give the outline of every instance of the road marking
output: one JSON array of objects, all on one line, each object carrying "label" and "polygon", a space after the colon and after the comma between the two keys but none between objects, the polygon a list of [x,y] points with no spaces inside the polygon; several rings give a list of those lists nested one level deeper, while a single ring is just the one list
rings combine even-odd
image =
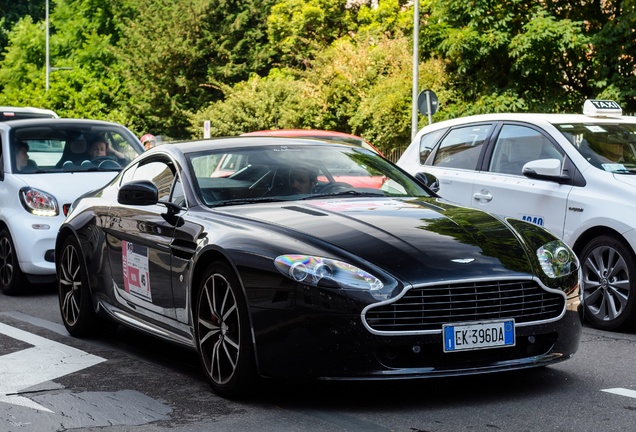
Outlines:
[{"label": "road marking", "polygon": [[107,360],[71,347],[4,324],[0,323],[0,332],[12,338],[23,341],[33,346],[33,347],[6,355],[0,357],[0,402],[18,405],[48,412],[53,412],[25,397],[19,396],[20,391],[44,382],[53,380],[58,378],[98,364]]},{"label": "road marking", "polygon": [[628,397],[635,398],[636,398],[636,391],[623,388],[612,388],[610,389],[602,389],[601,391],[615,394]]}]

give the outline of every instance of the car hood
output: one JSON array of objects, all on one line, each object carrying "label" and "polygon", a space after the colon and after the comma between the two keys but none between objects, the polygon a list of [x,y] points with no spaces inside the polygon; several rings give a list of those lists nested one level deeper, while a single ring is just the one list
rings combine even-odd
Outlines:
[{"label": "car hood", "polygon": [[59,205],[71,203],[81,195],[85,193],[102,187],[113,179],[119,172],[66,172],[64,173],[30,174],[15,175],[16,180],[20,180],[26,186],[38,189],[53,195],[58,201]]},{"label": "car hood", "polygon": [[[378,199],[367,199],[317,200],[249,206],[224,207],[222,211],[281,226],[318,238],[371,262],[403,280],[418,283],[471,277],[480,278],[498,276],[527,277],[532,271],[528,256],[512,228],[493,216],[483,212],[451,204],[439,199],[407,200],[382,198]],[[297,252],[291,244],[289,253]]]},{"label": "car hood", "polygon": [[623,183],[627,184],[631,186],[636,186],[636,175],[632,174],[614,174],[614,177],[619,181]]}]

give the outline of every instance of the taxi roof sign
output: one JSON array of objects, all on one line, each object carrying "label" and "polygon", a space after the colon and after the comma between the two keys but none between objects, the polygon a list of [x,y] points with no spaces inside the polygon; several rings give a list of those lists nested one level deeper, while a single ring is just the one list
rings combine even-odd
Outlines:
[{"label": "taxi roof sign", "polygon": [[590,99],[585,101],[583,109],[583,114],[586,115],[599,117],[602,116],[615,116],[613,115],[622,116],[622,109],[620,105],[616,102],[612,100],[592,100]]}]

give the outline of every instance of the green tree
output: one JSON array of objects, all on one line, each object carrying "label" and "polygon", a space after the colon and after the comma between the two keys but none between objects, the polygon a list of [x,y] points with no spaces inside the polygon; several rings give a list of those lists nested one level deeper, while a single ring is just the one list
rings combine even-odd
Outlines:
[{"label": "green tree", "polygon": [[460,99],[453,101],[451,109],[457,115],[481,112],[504,111],[558,111],[579,110],[581,101],[591,93],[589,82],[593,72],[586,57],[590,50],[590,39],[585,33],[585,23],[568,19],[557,19],[554,10],[563,11],[564,2],[534,3],[521,0],[498,2],[491,0],[479,0],[472,2],[457,0],[432,0],[425,14],[426,25],[422,28],[423,52],[428,56],[444,58],[447,63],[446,69],[455,94],[461,95]]},{"label": "green tree", "polygon": [[190,115],[210,103],[222,97],[221,86],[245,80],[251,72],[267,71],[269,67],[269,57],[266,44],[265,23],[270,1],[208,0],[195,0],[187,2],[176,0],[128,0],[120,18],[123,40],[117,47],[117,53],[121,67],[119,71],[127,92],[129,121],[138,130],[167,135],[174,138],[186,138]]},{"label": "green tree", "polygon": [[307,67],[316,54],[327,47],[333,42],[353,30],[353,23],[350,10],[346,8],[348,0],[284,0],[272,7],[268,20],[267,34],[273,50],[278,53],[283,65],[298,68]]},{"label": "green tree", "polygon": [[9,41],[9,34],[11,30],[19,20],[29,15],[32,21],[38,21],[44,19],[45,15],[45,0],[37,1],[0,0],[0,61],[3,56],[3,52]]}]

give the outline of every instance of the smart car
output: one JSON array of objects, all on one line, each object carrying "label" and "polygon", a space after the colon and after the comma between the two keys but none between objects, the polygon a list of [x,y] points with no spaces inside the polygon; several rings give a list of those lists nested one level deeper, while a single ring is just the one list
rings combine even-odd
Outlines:
[{"label": "smart car", "polygon": [[591,324],[606,331],[632,328],[636,321],[636,117],[622,115],[622,109],[615,101],[589,100],[584,103],[583,114],[490,114],[466,117],[432,124],[419,131],[397,164],[435,189],[445,198],[461,205],[485,210],[499,215],[521,219],[546,228],[570,245],[582,261],[584,285],[584,315]]},{"label": "smart car", "polygon": [[[106,184],[126,165],[143,150],[139,141],[128,129],[121,125],[102,121],[78,119],[40,118],[0,122],[0,158],[2,169],[0,175],[0,289],[6,294],[16,294],[24,291],[29,284],[55,282],[54,244],[57,232],[72,202],[82,194]],[[112,154],[99,158],[91,158],[87,147],[98,138],[107,141]]]},{"label": "smart car", "polygon": [[[580,266],[571,248],[547,230],[520,220],[500,218],[445,201],[374,151],[325,141],[270,137],[238,137],[177,143],[154,147],[137,158],[107,185],[76,200],[58,233],[55,250],[61,318],[70,334],[79,337],[109,330],[114,322],[196,351],[206,378],[219,396],[236,397],[247,394],[257,380],[266,378],[289,381],[410,379],[487,373],[546,366],[571,358],[578,349],[581,329],[580,302]],[[359,187],[335,180],[328,167],[352,164],[369,175],[384,175],[387,180],[376,187]],[[219,164],[230,153],[246,162],[228,177],[213,176]],[[303,174],[307,188],[295,187],[296,177]]]}]

